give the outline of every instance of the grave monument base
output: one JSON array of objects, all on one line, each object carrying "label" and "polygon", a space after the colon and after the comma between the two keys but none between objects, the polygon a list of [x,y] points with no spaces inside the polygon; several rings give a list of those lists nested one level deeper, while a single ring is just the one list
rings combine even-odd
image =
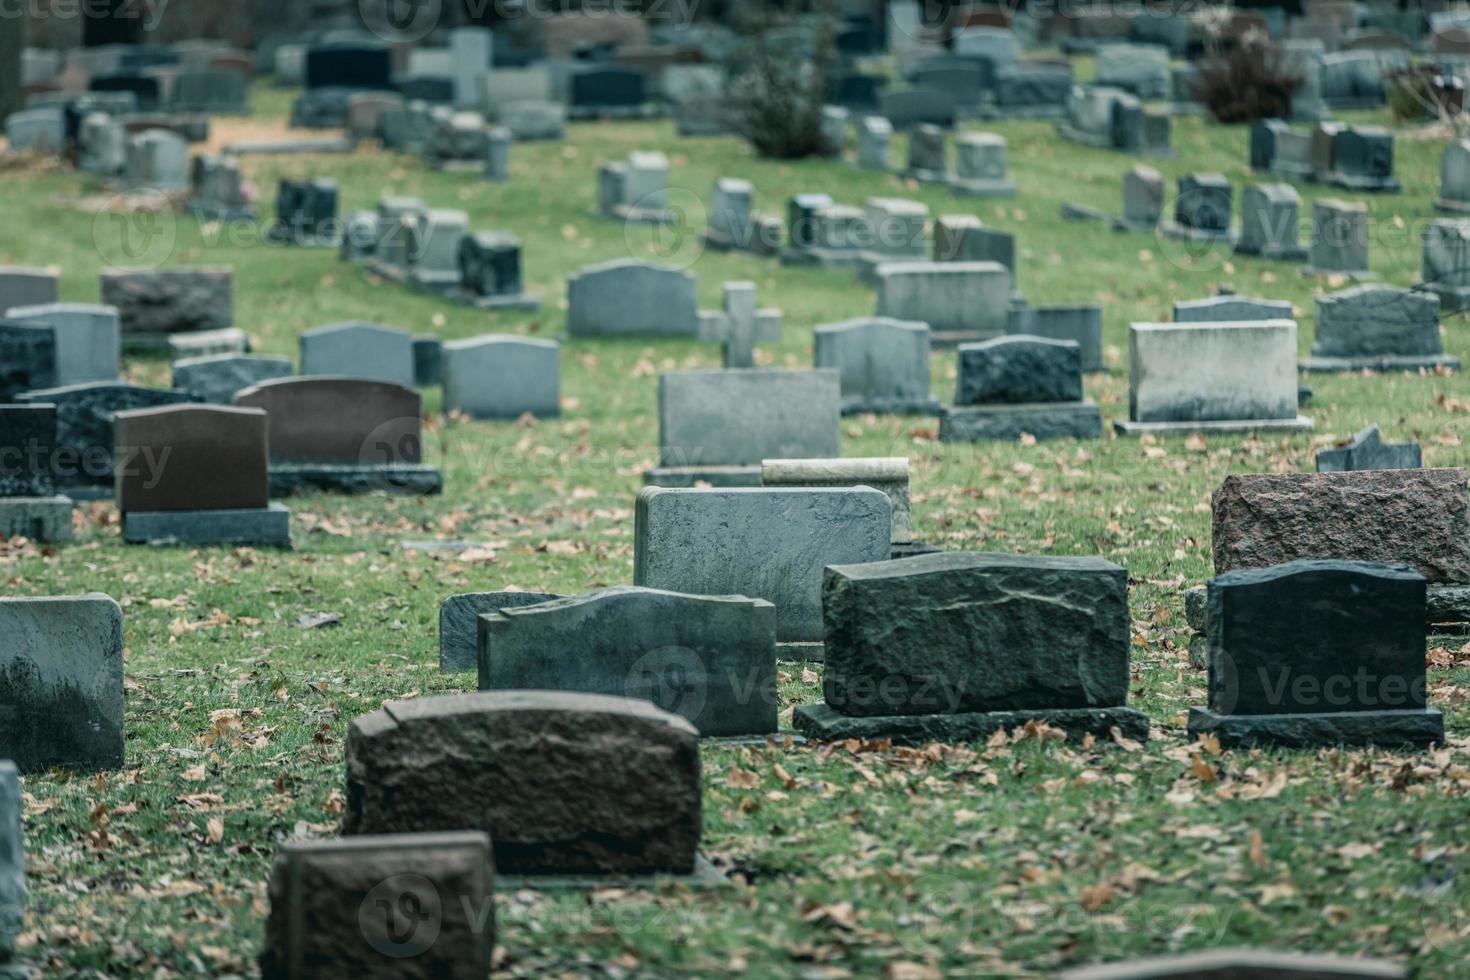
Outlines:
[{"label": "grave monument base", "polygon": [[1101,739],[1111,739],[1114,727],[1125,737],[1144,742],[1149,738],[1150,721],[1147,715],[1136,709],[1124,707],[1067,709],[1050,709],[900,716],[844,716],[824,703],[797,706],[793,716],[793,727],[812,740],[837,741],[853,738],[864,740],[890,739],[896,744],[918,745],[933,741],[957,742],[984,739],[997,731],[1024,727],[1032,721],[1061,729],[1071,736],[1091,735]]},{"label": "grave monument base", "polygon": [[462,293],[458,297],[461,301],[478,309],[488,311],[537,312],[542,308],[542,301],[539,295],[524,292],[485,296]]},{"label": "grave monument base", "polygon": [[441,297],[450,295],[459,289],[462,281],[461,273],[457,270],[449,272],[432,272],[415,270],[408,275],[408,282],[413,288],[423,293]]},{"label": "grave monument base", "polygon": [[684,888],[701,890],[726,887],[732,884],[727,876],[701,853],[696,853],[694,869],[690,874],[616,875],[496,875],[495,884],[498,889],[552,891],[586,891],[613,888],[623,890],[657,891]]},{"label": "grave monument base", "polygon": [[1327,745],[1400,747],[1444,742],[1444,727],[1442,713],[1435,709],[1367,711],[1303,714],[1249,715],[1222,715],[1196,705],[1190,709],[1188,731],[1191,741],[1205,734],[1214,735],[1223,747],[1270,746],[1290,748],[1313,748]]},{"label": "grave monument base", "polygon": [[814,266],[824,268],[850,269],[860,267],[863,262],[863,253],[853,249],[833,249],[814,247],[787,246],[779,252],[779,263],[786,266]]},{"label": "grave monument base", "polygon": [[1013,198],[1017,192],[1015,183],[1007,178],[978,179],[956,178],[950,182],[952,192],[955,196],[989,198]]},{"label": "grave monument base", "polygon": [[1015,441],[1025,433],[1039,440],[1062,438],[1096,439],[1102,436],[1102,418],[1098,406],[1089,399],[1077,402],[1059,402],[945,407],[940,411],[940,442]]},{"label": "grave monument base", "polygon": [[1146,433],[1161,435],[1184,435],[1192,433],[1246,433],[1254,431],[1312,431],[1314,424],[1311,419],[1302,416],[1290,419],[1137,422],[1129,420],[1119,420],[1114,423],[1115,431],[1122,435],[1140,435]]},{"label": "grave monument base", "polygon": [[281,504],[271,504],[267,508],[153,512],[131,512],[123,514],[123,540],[131,544],[178,545],[242,545],[290,548],[291,544],[289,523],[290,511]]},{"label": "grave monument base", "polygon": [[656,467],[644,472],[644,485],[668,488],[691,488],[703,484],[719,488],[760,487],[762,483],[762,466],[757,465],[723,466]]},{"label": "grave monument base", "polygon": [[1258,247],[1242,242],[1237,242],[1234,250],[1236,254],[1256,257],[1267,260],[1287,262],[1299,262],[1306,261],[1309,257],[1309,249],[1300,245],[1294,246],[1268,246]]},{"label": "grave monument base", "polygon": [[1451,371],[1458,371],[1462,365],[1459,359],[1448,355],[1428,356],[1404,356],[1385,355],[1370,357],[1323,357],[1315,356],[1304,358],[1300,363],[1300,369],[1305,372],[1334,373],[1365,371],[1392,372],[1404,371],[1415,372],[1420,370],[1435,371],[1442,368]]},{"label": "grave monument base", "polygon": [[840,413],[845,416],[871,413],[876,414],[937,416],[943,410],[939,399],[872,399],[843,401]]},{"label": "grave monument base", "polygon": [[246,354],[252,349],[250,338],[242,329],[232,327],[214,330],[182,332],[168,335],[167,346],[171,360],[225,354]]},{"label": "grave monument base", "polygon": [[375,491],[411,495],[437,495],[443,491],[443,478],[439,470],[425,464],[404,464],[382,465],[360,464],[273,463],[269,467],[270,490],[272,497],[288,496],[296,492],[316,490],[349,494],[369,493]]},{"label": "grave monument base", "polygon": [[191,201],[187,206],[189,213],[205,221],[234,222],[254,222],[256,218],[256,213],[253,208],[247,206],[233,207],[222,207]]},{"label": "grave monument base", "polygon": [[1381,178],[1347,174],[1336,171],[1330,171],[1318,175],[1318,183],[1364,193],[1399,193],[1402,189],[1398,180],[1392,177]]},{"label": "grave monument base", "polygon": [[0,535],[6,538],[23,536],[42,543],[71,541],[73,535],[72,519],[73,501],[69,497],[57,495],[44,497],[0,497]]}]

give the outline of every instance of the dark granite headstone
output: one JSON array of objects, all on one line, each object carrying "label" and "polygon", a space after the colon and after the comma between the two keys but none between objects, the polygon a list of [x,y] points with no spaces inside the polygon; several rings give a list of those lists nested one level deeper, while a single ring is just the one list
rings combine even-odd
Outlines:
[{"label": "dark granite headstone", "polygon": [[459,261],[464,289],[477,296],[494,296],[515,294],[522,292],[521,243],[517,236],[504,232],[484,232],[463,237],[459,247]]},{"label": "dark granite headstone", "polygon": [[1251,128],[1249,145],[1250,167],[1257,171],[1269,171],[1275,157],[1277,135],[1290,127],[1282,119],[1266,119],[1257,121]]},{"label": "dark granite headstone", "polygon": [[572,105],[586,107],[635,107],[643,105],[647,100],[647,77],[643,72],[633,69],[608,66],[585,69],[571,76],[570,92]]},{"label": "dark granite headstone", "polygon": [[160,102],[160,81],[157,77],[126,73],[95,76],[89,81],[89,90],[96,92],[128,92],[135,96],[138,110],[146,112],[158,109]]},{"label": "dark granite headstone", "polygon": [[56,334],[49,326],[0,319],[0,400],[11,401],[24,392],[50,387],[56,383]]},{"label": "dark granite headstone", "polygon": [[829,102],[854,110],[873,109],[878,103],[882,88],[887,84],[887,80],[881,77],[857,73],[846,73],[838,76],[829,85]]},{"label": "dark granite headstone", "polygon": [[1422,451],[1418,442],[1396,443],[1384,443],[1381,438],[1381,429],[1376,425],[1372,425],[1356,434],[1348,443],[1337,447],[1319,450],[1316,458],[1317,472],[1335,472],[1392,469],[1416,469],[1422,467]]},{"label": "dark granite headstone", "polygon": [[118,412],[114,418],[116,499],[121,513],[260,509],[270,505],[267,460],[267,415],[261,410],[219,406],[182,405]]},{"label": "dark granite headstone", "polygon": [[304,74],[305,86],[309,89],[332,87],[354,89],[385,90],[392,88],[392,61],[391,50],[387,45],[338,43],[312,47],[305,55]]},{"label": "dark granite headstone", "polygon": [[421,423],[422,403],[420,395],[409,387],[385,381],[339,377],[302,376],[264,382],[239,392],[234,402],[238,406],[263,409],[269,414],[269,445],[271,462],[374,464],[419,463],[422,455]]},{"label": "dark granite headstone", "polygon": [[833,206],[834,202],[830,194],[819,193],[801,193],[792,197],[788,205],[788,233],[792,247],[804,248],[815,245],[817,237],[814,216],[820,210]]},{"label": "dark granite headstone", "polygon": [[394,89],[407,101],[419,101],[435,104],[451,104],[454,100],[454,80],[451,76],[428,75],[403,76],[395,80]]},{"label": "dark granite headstone", "polygon": [[1181,177],[1179,181],[1179,195],[1176,205],[1176,222],[1183,227],[1203,231],[1223,233],[1229,231],[1233,207],[1233,193],[1230,183],[1223,175],[1216,173],[1200,173]]},{"label": "dark granite headstone", "polygon": [[282,179],[279,185],[276,211],[278,225],[285,236],[293,240],[324,239],[333,236],[338,218],[339,193],[337,183],[329,179],[302,181]]},{"label": "dark granite headstone", "polygon": [[440,608],[440,670],[447,672],[472,672],[478,670],[478,620],[481,615],[494,613],[503,608],[521,608],[564,598],[560,595],[540,592],[501,592],[468,593],[452,596],[444,601]]},{"label": "dark granite headstone", "polygon": [[1067,402],[1081,400],[1083,393],[1081,374],[1080,348],[1077,343],[1025,336],[1006,336],[979,343],[960,345],[958,357],[957,405],[1014,404],[1041,402]]},{"label": "dark granite headstone", "polygon": [[57,424],[56,406],[47,404],[0,404],[0,497],[42,497],[54,493],[53,462]]}]

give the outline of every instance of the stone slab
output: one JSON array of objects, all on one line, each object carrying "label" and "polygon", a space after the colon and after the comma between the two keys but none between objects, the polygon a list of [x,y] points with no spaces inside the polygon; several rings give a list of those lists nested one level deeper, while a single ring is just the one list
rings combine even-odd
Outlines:
[{"label": "stone slab", "polygon": [[1130,423],[1193,423],[1274,420],[1290,423],[1297,419],[1298,389],[1296,366],[1297,326],[1292,320],[1182,323],[1133,323],[1130,329]]},{"label": "stone slab", "polygon": [[25,805],[18,769],[12,761],[4,760],[0,762],[0,912],[0,971],[14,956],[16,936],[24,926],[28,892],[26,884],[22,816]]},{"label": "stone slab", "polygon": [[447,342],[443,345],[443,403],[445,411],[456,410],[475,418],[513,420],[527,414],[539,419],[555,418],[560,415],[559,344],[550,340],[509,335],[502,335]]},{"label": "stone slab", "polygon": [[1374,425],[1358,432],[1350,441],[1335,447],[1319,449],[1316,456],[1317,472],[1339,472],[1378,469],[1417,469],[1422,467],[1422,450],[1418,442],[1398,443],[1384,443],[1379,426]]},{"label": "stone slab", "polygon": [[626,259],[585,267],[568,278],[568,333],[572,336],[696,336],[698,328],[697,280],[693,274],[683,270]]},{"label": "stone slab", "polygon": [[1443,715],[1438,710],[1341,712],[1328,714],[1221,715],[1197,706],[1190,709],[1188,732],[1192,741],[1203,735],[1215,736],[1223,747],[1250,747],[1315,748],[1334,745],[1352,747],[1377,746],[1394,748],[1444,743]]},{"label": "stone slab", "polygon": [[478,621],[480,616],[497,612],[503,608],[521,608],[564,598],[557,594],[524,591],[514,592],[492,592],[468,593],[451,596],[442,603],[440,609],[440,670],[444,672],[473,672],[478,670]]},{"label": "stone slab", "polygon": [[233,326],[233,277],[229,266],[148,270],[105,269],[101,273],[101,303],[118,308],[125,346],[133,336],[158,336],[183,331],[212,330]]},{"label": "stone slab", "polygon": [[134,512],[258,511],[269,506],[267,471],[267,416],[264,410],[223,406],[177,405],[116,412],[114,419],[114,473],[117,505],[125,517]]},{"label": "stone slab", "polygon": [[1147,715],[1136,709],[1123,707],[1080,709],[1047,709],[955,714],[854,717],[840,714],[824,704],[796,706],[792,722],[798,732],[813,740],[839,742],[851,739],[870,741],[885,739],[900,745],[922,745],[931,742],[968,742],[985,740],[998,731],[1022,729],[1032,722],[1061,729],[1071,737],[1080,738],[1089,734],[1100,740],[1109,740],[1115,728],[1123,737],[1145,742],[1149,737],[1150,721]]},{"label": "stone slab", "polygon": [[123,514],[123,538],[126,543],[160,545],[227,545],[290,548],[292,543],[290,531],[290,512],[283,504],[273,503],[265,507],[252,509],[179,510],[169,511],[130,511]]},{"label": "stone slab", "polygon": [[56,340],[55,385],[64,385],[94,381],[112,381],[118,379],[121,348],[118,310],[100,305],[54,303],[36,306],[13,307],[5,314],[8,319],[25,323],[43,323],[53,330]]},{"label": "stone slab", "polygon": [[1074,342],[1019,335],[1009,335],[976,344],[961,344],[958,350],[958,380],[955,398],[955,406],[1080,402],[1083,396],[1080,345]]},{"label": "stone slab", "polygon": [[[333,376],[300,376],[262,382],[236,393],[235,405],[263,409],[270,415],[270,456],[273,465],[309,463],[351,467],[419,464],[422,459],[422,397],[409,386],[381,380]],[[411,374],[413,368],[410,344],[407,368]]]},{"label": "stone slab", "polygon": [[1094,439],[1102,436],[1102,419],[1099,407],[1090,400],[1073,402],[1038,403],[1015,405],[989,405],[945,407],[940,412],[940,442],[1016,441],[1026,434],[1040,440],[1063,438]]},{"label": "stone slab", "polygon": [[246,388],[262,382],[292,376],[294,368],[290,358],[258,355],[221,354],[176,360],[172,365],[172,385],[174,389],[187,392],[193,398],[204,403],[224,405],[232,404],[235,395]]},{"label": "stone slab", "polygon": [[1291,419],[1254,419],[1204,422],[1136,422],[1128,420],[1115,420],[1114,425],[1115,431],[1123,435],[1188,435],[1193,433],[1212,434],[1241,434],[1257,432],[1304,432],[1313,430],[1314,422],[1306,416],[1297,416]]},{"label": "stone slab", "polygon": [[353,495],[377,492],[405,495],[437,495],[443,492],[444,481],[442,473],[432,465],[403,463],[382,465],[365,464],[299,463],[272,461],[269,471],[270,493],[273,498],[315,491]]},{"label": "stone slab", "polygon": [[756,368],[736,370],[701,370],[668,372],[659,378],[659,417],[660,463],[662,467],[756,466],[767,458],[803,458],[840,456],[840,381],[837,369],[800,370]]},{"label": "stone slab", "polygon": [[867,486],[883,491],[889,498],[892,505],[892,543],[896,545],[912,545],[913,537],[910,490],[910,468],[908,457],[873,457],[867,458],[809,459],[769,459],[762,462],[761,485],[768,487],[840,487]]},{"label": "stone slab", "polygon": [[23,537],[43,543],[59,543],[73,540],[73,502],[69,497],[56,495],[43,497],[0,497],[0,538]]},{"label": "stone slab", "polygon": [[350,322],[325,326],[306,331],[300,338],[301,374],[360,378],[390,382],[412,388],[415,379],[412,337],[405,331],[372,323]]}]

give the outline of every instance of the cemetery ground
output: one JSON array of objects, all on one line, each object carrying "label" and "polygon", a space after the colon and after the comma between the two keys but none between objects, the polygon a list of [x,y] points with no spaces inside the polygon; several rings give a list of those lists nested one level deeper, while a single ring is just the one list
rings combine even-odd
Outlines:
[{"label": "cemetery ground", "polygon": [[[1131,700],[1154,721],[1150,744],[1066,743],[1036,729],[970,746],[705,748],[705,852],[741,884],[720,891],[501,893],[499,976],[671,976],[747,970],[754,976],[1042,975],[1063,964],[1223,945],[1259,945],[1404,958],[1423,977],[1460,976],[1470,958],[1470,637],[1437,639],[1430,656],[1430,700],[1445,710],[1449,743],[1434,751],[1229,751],[1185,740],[1186,708],[1204,701],[1205,675],[1188,667],[1181,588],[1209,579],[1209,495],[1227,473],[1312,469],[1314,450],[1378,421],[1389,439],[1420,438],[1428,466],[1470,464],[1470,378],[1459,376],[1311,376],[1310,435],[940,446],[935,419],[861,416],[843,419],[844,455],[912,458],[916,537],[944,548],[1104,556],[1129,568],[1134,637]],[[392,700],[468,689],[474,677],[437,671],[438,603],[453,593],[511,587],[572,593],[631,580],[634,493],[656,456],[656,376],[669,368],[719,365],[714,345],[574,340],[562,350],[563,418],[505,425],[443,418],[430,391],[427,456],[444,469],[446,492],[439,498],[305,496],[293,499],[296,551],[123,548],[112,504],[82,504],[80,540],[55,552],[12,543],[0,556],[8,595],[109,592],[126,612],[127,767],[94,777],[30,776],[24,782],[32,915],[21,946],[53,976],[252,975],[266,912],[264,887],[274,842],[291,835],[336,836],[344,806],[344,735],[351,719]],[[1330,288],[1286,265],[1244,258],[1183,263],[1158,238],[1059,220],[1063,198],[1116,211],[1126,156],[1061,142],[1043,121],[986,125],[1009,138],[1016,200],[974,201],[833,161],[759,161],[735,138],[675,139],[670,121],[573,125],[568,143],[516,144],[509,183],[493,184],[376,151],[348,157],[245,157],[244,169],[269,200],[279,176],[336,176],[348,210],[393,191],[469,212],[474,229],[507,228],[524,239],[526,284],[548,300],[542,314],[481,313],[372,280],[328,250],[277,249],[181,215],[154,228],[176,233],[170,264],[235,266],[237,321],[266,353],[293,355],[303,329],[358,318],[452,339],[503,330],[553,338],[563,332],[565,277],[583,264],[631,255],[662,262],[695,256],[702,209],[670,240],[594,216],[597,164],[643,147],[670,153],[672,204],[694,209],[721,175],[751,178],[760,210],[779,212],[795,191],[825,190],[844,203],[902,195],[1018,233],[1019,288],[1032,303],[1102,302],[1110,373],[1086,381],[1108,420],[1127,416],[1126,331],[1130,321],[1169,319],[1172,301],[1210,296],[1219,286],[1296,303],[1306,353],[1315,293]],[[93,302],[97,270],[116,260],[123,226],[86,209],[106,194],[87,177],[5,172],[0,261],[61,266],[63,300]],[[768,259],[709,251],[695,263],[703,307],[717,308],[724,280],[754,279],[762,303],[785,310],[786,337],[759,355],[774,365],[809,366],[812,327],[872,312],[872,294],[845,272],[783,267]],[[1372,269],[1394,286],[1415,281],[1443,143],[1399,136],[1400,195],[1369,197]],[[1158,163],[1170,183],[1189,171],[1222,170],[1239,191],[1247,180],[1246,129],[1175,118],[1175,157]],[[781,711],[820,699],[820,664],[781,664]],[[127,380],[167,385],[167,363],[130,357]],[[1447,317],[1446,352],[1470,361],[1470,324]],[[288,95],[256,86],[256,118],[285,117]],[[935,352],[935,393],[952,398],[954,353]],[[1303,185],[1303,198],[1343,195]]]}]

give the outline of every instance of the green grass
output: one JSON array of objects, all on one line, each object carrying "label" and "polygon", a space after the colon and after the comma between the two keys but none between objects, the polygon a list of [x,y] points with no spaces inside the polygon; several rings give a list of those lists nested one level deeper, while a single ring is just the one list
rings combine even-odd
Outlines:
[{"label": "green grass", "polygon": [[[705,752],[705,851],[745,882],[721,893],[500,897],[502,976],[750,974],[816,976],[1041,975],[1065,965],[1221,945],[1249,944],[1408,959],[1420,977],[1470,976],[1470,850],[1464,831],[1470,777],[1469,650],[1454,640],[1430,680],[1453,734],[1441,752],[1205,752],[1188,746],[1183,715],[1204,696],[1204,675],[1188,669],[1180,587],[1209,577],[1209,494],[1226,473],[1311,469],[1313,449],[1377,421],[1392,439],[1419,437],[1431,465],[1462,466],[1470,384],[1464,377],[1314,377],[1311,436],[941,447],[933,419],[845,419],[844,454],[910,456],[918,537],[951,548],[1104,556],[1130,568],[1134,625],[1133,701],[1153,718],[1156,737],[1142,750],[1038,740],[925,750],[715,749]],[[28,777],[27,846],[33,896],[24,953],[46,977],[251,975],[263,926],[265,878],[276,842],[293,834],[336,835],[343,802],[343,739],[350,720],[390,699],[468,689],[474,680],[436,672],[438,602],[456,592],[516,586],[568,593],[631,580],[633,495],[656,452],[655,375],[670,368],[717,365],[719,350],[695,343],[573,342],[563,345],[564,418],[534,426],[445,422],[430,392],[432,449],[447,478],[438,499],[294,498],[295,553],[124,549],[110,504],[93,507],[78,543],[52,553],[17,546],[0,553],[9,596],[107,591],[126,608],[128,767],[98,776]],[[237,320],[266,352],[292,354],[303,329],[361,318],[454,338],[508,330],[557,337],[564,327],[565,276],[585,264],[628,255],[661,258],[648,236],[592,216],[597,164],[643,146],[669,151],[676,202],[705,201],[717,176],[749,176],[764,210],[779,211],[792,192],[821,189],[852,205],[878,194],[918,197],[936,214],[968,211],[1019,235],[1019,286],[1032,302],[1102,302],[1113,370],[1086,385],[1110,419],[1126,413],[1126,332],[1129,321],[1169,319],[1172,301],[1211,295],[1220,285],[1297,304],[1303,351],[1312,337],[1313,296],[1324,288],[1289,266],[1244,259],[1222,266],[1174,265],[1156,239],[1058,220],[1064,198],[1117,210],[1126,157],[1057,141],[1046,123],[1005,123],[1018,198],[977,203],[835,162],[759,161],[736,139],[675,139],[670,122],[573,126],[567,143],[516,146],[510,183],[497,186],[391,155],[246,160],[246,169],[269,198],[280,176],[336,175],[348,210],[394,192],[469,211],[474,229],[508,228],[523,237],[528,285],[547,299],[541,316],[477,313],[369,280],[330,253],[219,243],[190,219],[179,218],[173,263],[234,266]],[[118,230],[86,209],[102,189],[82,175],[0,174],[0,261],[62,265],[64,298],[89,302]],[[763,353],[775,365],[809,365],[813,326],[872,312],[872,293],[842,274],[711,252],[696,263],[703,305],[716,306],[724,279],[751,279],[786,315],[786,338]],[[1441,143],[1398,140],[1401,195],[1367,199],[1377,228],[1403,231],[1395,243],[1374,239],[1372,266],[1388,283],[1410,285],[1420,262],[1415,230],[1431,217]],[[1178,119],[1165,176],[1220,169],[1240,191],[1246,182],[1246,130]],[[495,560],[469,563],[405,551],[402,541],[433,538],[490,542]],[[819,698],[819,667],[783,667],[783,709]],[[130,379],[166,384],[166,364],[129,360]],[[319,611],[341,614],[340,628],[304,631],[297,619]],[[951,396],[953,355],[934,357],[936,392]],[[257,112],[282,116],[289,97],[258,87]],[[1466,325],[1449,320],[1449,352],[1470,360]]]}]

